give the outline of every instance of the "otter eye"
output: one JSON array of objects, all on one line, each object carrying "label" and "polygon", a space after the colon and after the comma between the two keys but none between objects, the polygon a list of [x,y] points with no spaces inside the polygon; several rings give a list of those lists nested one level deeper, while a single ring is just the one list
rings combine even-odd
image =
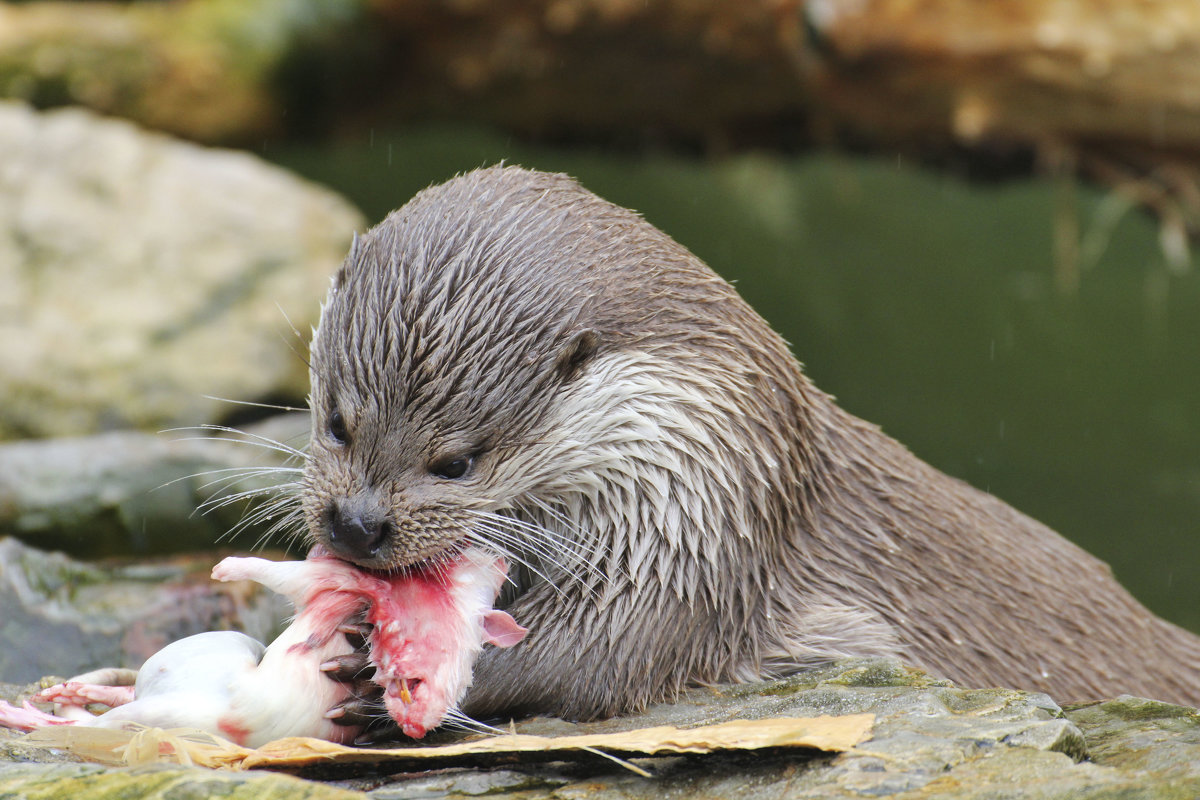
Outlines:
[{"label": "otter eye", "polygon": [[437,460],[429,465],[429,471],[436,476],[447,479],[455,479],[463,477],[469,471],[474,459],[470,457],[454,457]]},{"label": "otter eye", "polygon": [[328,423],[328,432],[331,438],[338,443],[344,445],[349,443],[349,435],[343,415],[338,410],[334,410],[330,415]]}]

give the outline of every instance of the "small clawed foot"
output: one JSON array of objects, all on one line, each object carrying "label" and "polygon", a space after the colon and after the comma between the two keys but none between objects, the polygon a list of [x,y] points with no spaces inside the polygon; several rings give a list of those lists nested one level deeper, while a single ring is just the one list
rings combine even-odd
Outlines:
[{"label": "small clawed foot", "polygon": [[363,698],[352,697],[326,712],[325,717],[337,725],[350,726],[366,726],[382,717],[387,718],[387,713],[379,697],[363,699]]},{"label": "small clawed foot", "polygon": [[367,650],[369,637],[373,630],[373,625],[367,622],[350,620],[338,626],[336,630],[345,635],[351,646],[358,650]]},{"label": "small clawed foot", "polygon": [[328,677],[341,683],[357,683],[369,678],[372,668],[367,654],[363,652],[356,652],[333,657],[321,664],[319,668]]}]

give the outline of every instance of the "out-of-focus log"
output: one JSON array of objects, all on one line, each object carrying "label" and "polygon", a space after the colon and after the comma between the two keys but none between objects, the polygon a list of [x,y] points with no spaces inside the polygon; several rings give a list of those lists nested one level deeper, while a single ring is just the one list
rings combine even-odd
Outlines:
[{"label": "out-of-focus log", "polygon": [[926,135],[945,136],[968,142],[997,137],[1035,142],[1051,140],[1081,144],[1090,142],[1200,153],[1200,4],[1190,0],[845,0],[809,0],[806,13],[820,57],[809,61],[816,94],[835,116],[891,138]]},{"label": "out-of-focus log", "polygon": [[814,130],[898,149],[999,143],[1055,152],[1112,183],[1153,174],[1153,185],[1135,189],[1147,198],[1166,185],[1178,197],[1200,159],[1200,4],[1192,0],[563,0],[182,0],[170,3],[0,3],[0,95],[29,97],[41,105],[75,101],[201,140],[248,141],[271,132],[342,129],[435,117],[489,122],[532,134],[728,143],[796,141]]},{"label": "out-of-focus log", "polygon": [[641,137],[719,145],[754,139],[758,130],[777,142],[780,131],[805,111],[805,101],[795,64],[803,32],[798,0],[510,0],[500,3],[477,0],[366,0],[387,41],[384,51],[394,82],[378,94],[399,107],[414,105],[458,117],[480,118],[535,135],[636,140]]},{"label": "out-of-focus log", "polygon": [[874,143],[900,147],[916,146],[925,151],[948,144],[974,146],[1000,144],[1034,149],[1064,171],[1077,170],[1156,212],[1162,221],[1163,250],[1172,264],[1187,265],[1187,231],[1200,231],[1200,4],[1190,0],[809,0],[804,10],[809,37],[802,64],[814,110],[839,127],[867,135]]}]

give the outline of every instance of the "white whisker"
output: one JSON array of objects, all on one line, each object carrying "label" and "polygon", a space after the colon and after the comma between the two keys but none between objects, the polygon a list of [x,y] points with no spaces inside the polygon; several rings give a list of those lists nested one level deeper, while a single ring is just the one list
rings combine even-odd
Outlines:
[{"label": "white whisker", "polygon": [[302,450],[271,438],[232,427],[214,424],[165,429],[159,433],[176,433],[196,431],[216,432],[235,435],[242,438],[232,438],[228,436],[196,436],[180,438],[174,441],[217,441],[259,447],[283,453],[303,461],[307,460],[308,455]]},{"label": "white whisker", "polygon": [[[537,579],[547,584],[560,594],[565,594],[559,580],[564,577],[590,594],[595,594],[594,584],[603,579],[603,575],[591,564],[573,551],[571,545],[552,532],[526,521],[500,514],[471,510],[470,514],[479,520],[468,535],[473,542],[500,552]],[[547,564],[554,567],[553,571],[546,571]]]},{"label": "white whisker", "polygon": [[[196,473],[162,485],[164,487],[176,482],[190,478],[198,478],[223,473],[232,473],[208,481],[198,486],[199,490],[208,490],[215,487],[222,488],[234,485],[242,481],[271,476],[277,476],[282,473],[292,476],[302,474],[302,470],[287,468],[259,467],[255,468],[232,468],[212,470]],[[295,485],[296,481],[288,481],[284,483],[278,483],[263,487],[257,491],[267,492],[274,490],[281,486],[288,486]]]},{"label": "white whisker", "polygon": [[306,461],[308,456],[303,450],[261,435],[226,426],[207,424],[199,426],[172,429],[163,432],[199,431],[223,434],[187,437],[174,441],[210,441],[255,447],[282,454],[287,457],[283,464],[240,467],[222,467],[193,473],[164,483],[160,488],[186,480],[207,479],[196,488],[209,496],[197,505],[194,513],[205,515],[244,505],[239,520],[216,540],[229,541],[253,529],[260,529],[252,548],[260,549],[272,540],[280,538],[287,542],[302,541],[306,533],[303,512],[297,500],[303,485],[304,468],[293,463]]},{"label": "white whisker", "polygon": [[604,578],[603,574],[595,565],[595,561],[604,554],[601,548],[593,548],[539,524],[509,514],[472,511],[475,516],[482,517],[489,533],[507,546],[506,551],[523,550],[541,561],[559,568],[575,581],[584,583],[583,577],[589,575],[593,578]]},{"label": "white whisker", "polygon": [[[475,720],[456,709],[450,709],[446,714],[443,720],[443,724],[453,729],[459,729],[500,736],[510,735],[510,732]],[[652,778],[653,774],[627,760],[593,747],[585,746],[580,749],[615,763],[624,768],[644,778]]]},{"label": "white whisker", "polygon": [[468,716],[458,709],[452,708],[447,711],[442,724],[452,728],[467,730],[479,733],[498,735],[506,735],[506,731],[476,720]]},{"label": "white whisker", "polygon": [[[282,472],[297,474],[303,473],[303,469],[294,467],[278,466],[252,466],[250,467],[235,467],[217,468],[188,474],[163,483],[157,488],[161,489],[187,480],[225,473],[233,473],[232,477],[236,479],[243,476],[258,477],[264,475]],[[205,488],[210,484],[204,484],[199,488]],[[225,480],[225,477],[217,480]]]},{"label": "white whisker", "polygon": [[510,560],[520,565],[557,590],[561,592],[555,581],[543,572],[534,564],[509,548],[500,546],[477,531],[473,530],[467,535],[473,542],[488,548],[502,553]]},{"label": "white whisker", "polygon": [[205,399],[227,403],[235,405],[276,410],[287,412],[306,412],[310,409],[304,408],[296,407],[242,400],[233,399],[210,395],[201,395]]}]

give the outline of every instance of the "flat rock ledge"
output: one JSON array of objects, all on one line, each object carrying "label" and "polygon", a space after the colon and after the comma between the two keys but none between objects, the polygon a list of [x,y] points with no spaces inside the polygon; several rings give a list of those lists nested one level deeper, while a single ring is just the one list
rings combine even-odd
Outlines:
[{"label": "flat rock ledge", "polygon": [[[157,434],[134,431],[117,431],[86,436],[0,443],[0,536],[14,536],[43,550],[57,550],[81,558],[126,557],[135,558],[210,550],[214,542],[244,550],[270,541],[281,545],[288,537],[269,533],[275,519],[299,508],[287,500],[302,463],[310,426],[308,413],[301,411],[242,426],[236,432],[196,426]],[[252,511],[262,506],[236,499],[260,490],[259,501],[279,500],[278,515],[255,516]],[[293,534],[301,527],[297,519],[283,528]]]},{"label": "flat rock ledge", "polygon": [[[654,775],[647,779],[600,758],[578,762],[514,763],[492,768],[462,768],[392,775],[312,769],[299,776],[262,773],[224,773],[174,766],[134,769],[107,768],[64,761],[64,756],[23,746],[17,733],[0,732],[0,797],[119,797],[174,798],[207,796],[273,798],[369,797],[384,800],[437,797],[606,798],[715,797],[764,798],[989,798],[1194,798],[1200,795],[1200,715],[1193,709],[1128,696],[1065,710],[1044,694],[1002,689],[963,689],[890,660],[851,660],[776,682],[689,690],[674,703],[659,705],[639,715],[583,725],[542,718],[517,723],[518,732],[548,735],[609,732],[666,724],[682,726],[778,716],[871,713],[877,716],[871,739],[837,756],[800,751],[637,759],[637,765]],[[16,687],[0,685],[11,697]]]}]

